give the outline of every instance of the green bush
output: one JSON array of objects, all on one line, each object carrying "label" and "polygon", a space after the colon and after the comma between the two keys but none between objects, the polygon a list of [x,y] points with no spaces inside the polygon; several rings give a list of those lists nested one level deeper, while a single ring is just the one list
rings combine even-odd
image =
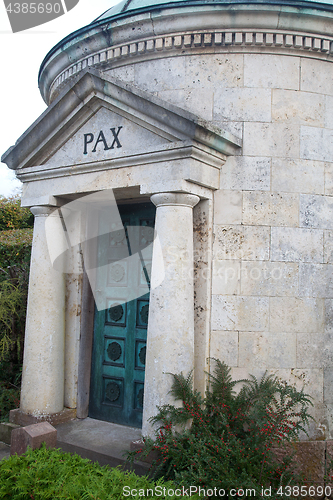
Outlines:
[{"label": "green bush", "polygon": [[[293,472],[291,457],[287,457],[281,462],[276,461],[272,448],[297,439],[300,430],[304,430],[310,419],[308,409],[311,404],[309,396],[272,376],[265,375],[259,383],[253,375],[250,380],[232,381],[229,368],[220,361],[216,360],[215,372],[209,377],[209,388],[204,399],[197,391],[193,391],[192,376],[174,375],[171,393],[177,401],[182,402],[181,406],[165,405],[159,408],[158,414],[152,420],[158,428],[155,439],[145,439],[145,448],[137,453],[146,455],[152,451],[158,452],[158,458],[154,463],[154,478],[162,477],[186,486],[195,485],[208,489],[225,490],[225,498],[234,498],[228,493],[233,489],[238,488],[252,490],[254,496],[261,496],[261,488],[270,486],[275,493],[279,487],[295,482],[298,478]],[[242,387],[238,393],[234,393],[234,386],[242,381]],[[285,498],[281,488],[278,495],[273,498]],[[135,453],[129,456],[134,459]]]},{"label": "green bush", "polygon": [[21,207],[20,196],[14,196],[7,198],[0,196],[0,231],[14,229],[18,229],[29,228],[33,226],[33,216],[29,209]]},{"label": "green bush", "polygon": [[16,229],[18,230],[0,231],[0,267],[5,273],[8,266],[19,265],[23,264],[27,266],[30,262],[33,231],[32,229]]},{"label": "green bush", "polygon": [[[118,468],[102,467],[75,454],[63,453],[59,450],[47,450],[44,445],[41,449],[32,451],[30,448],[23,456],[14,455],[8,459],[0,460],[0,500],[8,500],[62,500],[88,499],[93,500],[123,500],[127,497],[131,499],[146,496],[139,493],[151,489],[155,494],[148,496],[153,499],[159,498],[172,499],[180,498],[172,493],[176,486],[172,483],[160,480],[153,482],[145,476],[140,477],[133,472],[125,472]],[[159,495],[159,491],[163,492],[164,487],[166,494]]]}]

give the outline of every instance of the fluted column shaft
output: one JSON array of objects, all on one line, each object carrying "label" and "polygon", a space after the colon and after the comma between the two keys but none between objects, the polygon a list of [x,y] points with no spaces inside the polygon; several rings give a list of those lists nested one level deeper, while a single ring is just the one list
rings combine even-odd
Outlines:
[{"label": "fluted column shaft", "polygon": [[[50,258],[47,237],[52,240],[48,242],[53,248],[62,238],[60,232],[62,228],[57,212],[52,215],[54,208],[39,206],[31,209],[35,217],[30,273],[23,369],[21,397],[21,411],[35,416],[57,413],[64,409],[64,353],[65,331],[65,284],[64,273],[54,270]],[[46,235],[45,223],[48,218],[48,230]]]},{"label": "fluted column shaft", "polygon": [[[153,430],[147,419],[156,414],[156,406],[172,402],[172,398],[168,393],[171,387],[172,379],[168,373],[178,373],[182,372],[187,375],[194,366],[194,304],[193,281],[193,207],[199,202],[199,197],[195,195],[179,193],[162,193],[152,195],[151,200],[156,206],[156,217],[155,228],[157,235],[154,242],[152,265],[150,301],[147,341],[146,373],[145,378],[143,424],[142,436],[152,435]],[[164,268],[165,274],[161,282],[161,274]],[[163,266],[161,261],[160,248],[163,256]],[[155,287],[155,283],[160,282],[159,286]]]}]

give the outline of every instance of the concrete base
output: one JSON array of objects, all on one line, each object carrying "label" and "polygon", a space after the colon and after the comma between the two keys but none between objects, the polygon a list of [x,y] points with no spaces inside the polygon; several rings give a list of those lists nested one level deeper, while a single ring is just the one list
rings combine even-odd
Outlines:
[{"label": "concrete base", "polygon": [[6,422],[2,422],[1,424],[0,422],[0,442],[10,445],[11,441],[11,435],[12,431],[20,426],[16,424]]},{"label": "concrete base", "polygon": [[22,426],[26,426],[31,425],[45,421],[49,422],[51,425],[55,425],[70,421],[76,418],[76,409],[65,408],[62,412],[46,415],[36,416],[28,414],[23,412],[19,409],[11,410],[9,418],[10,422]]},{"label": "concrete base", "polygon": [[8,458],[10,455],[10,446],[7,444],[0,442],[0,460],[5,459],[3,458]]},{"label": "concrete base", "polygon": [[39,449],[44,442],[47,448],[55,448],[57,440],[57,430],[48,422],[42,422],[24,427],[19,427],[11,432],[11,440],[10,455],[21,455],[25,453],[29,446],[32,450]]},{"label": "concrete base", "polygon": [[120,465],[127,469],[133,469],[138,475],[144,475],[148,473],[149,467],[149,463],[138,462],[132,467],[126,460],[126,451],[131,451],[131,442],[141,440],[141,429],[133,428],[88,418],[84,419],[78,419],[55,426],[57,430],[57,442],[56,447],[61,449],[66,452],[76,453],[83,457],[97,462],[101,465],[109,465],[113,467]]}]

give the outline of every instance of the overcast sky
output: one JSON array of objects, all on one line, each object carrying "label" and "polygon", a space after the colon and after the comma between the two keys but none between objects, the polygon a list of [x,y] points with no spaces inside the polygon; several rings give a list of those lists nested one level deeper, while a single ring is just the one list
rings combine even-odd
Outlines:
[{"label": "overcast sky", "polygon": [[[88,24],[109,8],[116,4],[119,0],[81,0],[72,10],[60,17],[43,25],[13,34],[9,22],[3,1],[0,0],[0,53],[1,67],[0,90],[0,111],[1,115],[0,128],[0,156],[14,143],[46,108],[45,104],[39,92],[37,79],[40,65],[48,51],[63,38],[72,32]],[[9,196],[19,190],[21,184],[15,177],[15,173],[7,168],[4,163],[0,163],[0,195]]]}]

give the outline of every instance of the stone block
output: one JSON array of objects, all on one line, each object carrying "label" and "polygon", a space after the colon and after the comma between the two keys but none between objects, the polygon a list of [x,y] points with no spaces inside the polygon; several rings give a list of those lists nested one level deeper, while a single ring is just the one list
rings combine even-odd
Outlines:
[{"label": "stone block", "polygon": [[325,162],[325,194],[328,195],[333,195],[333,163],[331,162]]},{"label": "stone block", "polygon": [[46,415],[42,415],[36,416],[23,412],[19,409],[15,409],[10,411],[9,419],[11,423],[16,424],[22,426],[26,426],[46,421],[53,425],[55,425],[67,422],[76,418],[76,408],[65,408],[62,412]]},{"label": "stone block", "polygon": [[329,367],[324,368],[323,372],[324,384],[324,400],[325,404],[332,405],[333,403],[333,367],[331,366]]},{"label": "stone block", "polygon": [[273,332],[296,332],[316,333],[324,331],[324,300],[322,299],[289,297],[270,297],[270,330]]},{"label": "stone block", "polygon": [[298,263],[273,262],[267,261],[260,262],[260,261],[253,262],[243,261],[241,268],[241,295],[266,296],[296,296],[298,293]]},{"label": "stone block", "polygon": [[240,285],[241,269],[241,265],[240,261],[230,260],[223,261],[215,260],[213,263],[212,290],[212,294],[229,295],[236,295],[240,294]]},{"label": "stone block", "polygon": [[[147,60],[143,63],[136,63],[134,71],[134,84],[141,89],[150,92],[158,92],[164,90],[170,90],[176,88],[184,88],[184,81],[185,67],[184,58],[175,57],[171,58],[167,58],[151,60]],[[147,74],[152,75],[152,78],[147,78]]]},{"label": "stone block", "polygon": [[222,189],[214,192],[214,224],[240,224],[242,221],[242,194],[240,191],[232,190],[224,190]]},{"label": "stone block", "polygon": [[236,137],[240,138],[241,140],[243,137],[243,122],[239,122],[218,120],[214,120],[211,124],[221,129],[231,133]]},{"label": "stone block", "polygon": [[213,116],[213,90],[200,89],[190,89],[182,90],[184,89],[167,90],[158,92],[157,96],[164,100],[195,114],[206,120],[211,121]]},{"label": "stone block", "polygon": [[323,127],[325,122],[325,97],[322,95],[314,93],[302,92],[297,92],[290,90],[274,89],[272,92],[272,121],[306,124],[318,127]]},{"label": "stone block", "polygon": [[297,57],[291,57],[278,55],[264,54],[244,54],[244,86],[249,87],[280,88],[284,89],[297,90],[299,89],[299,75],[300,59]]},{"label": "stone block", "polygon": [[41,423],[15,429],[12,431],[11,440],[11,455],[17,454],[20,455],[26,452],[28,446],[33,449],[37,449],[41,447],[42,443],[45,443],[47,447],[55,447],[57,439],[57,431],[52,425],[47,422],[41,422]]},{"label": "stone block", "polygon": [[329,196],[304,194],[300,196],[300,226],[324,229],[333,229],[333,197]]},{"label": "stone block", "polygon": [[309,488],[311,486],[324,485],[325,465],[325,459],[326,445],[325,441],[301,441],[287,444],[285,448],[274,448],[273,451],[278,460],[282,461],[283,457],[292,455],[296,466],[296,473],[304,473],[304,482],[301,484]]},{"label": "stone block", "polygon": [[243,193],[243,224],[254,225],[285,226],[298,226],[299,214],[299,194],[283,193],[253,191],[249,191]]},{"label": "stone block", "polygon": [[333,231],[328,230],[324,230],[324,262],[327,263],[333,263]]},{"label": "stone block", "polygon": [[105,71],[103,74],[104,77],[111,76],[112,78],[116,78],[119,79],[128,83],[134,83],[134,64],[123,66],[119,67],[115,67],[111,70]]},{"label": "stone block", "polygon": [[[256,156],[262,155],[267,157],[270,156],[283,158],[287,157],[292,158],[299,158],[299,125],[280,123],[257,123],[245,122],[244,124],[243,155]],[[302,158],[312,159],[311,156],[302,156]],[[322,158],[312,158],[315,159],[321,160]]]},{"label": "stone block", "polygon": [[243,87],[243,54],[210,54],[212,55],[205,54],[203,55],[192,55],[184,57],[185,63],[185,81],[183,80],[180,85],[174,84],[173,88],[196,88],[200,87],[206,89],[222,87],[224,88]]},{"label": "stone block", "polygon": [[322,61],[314,59],[306,58],[301,58],[301,71],[300,90],[307,92],[311,92],[324,94],[333,95],[333,82],[330,71],[327,71],[327,65],[326,61]]},{"label": "stone block", "polygon": [[228,366],[233,367],[238,366],[238,335],[239,335],[237,331],[211,331],[210,350],[210,357],[218,359],[225,362]]},{"label": "stone block", "polygon": [[[324,194],[325,185],[326,185],[325,163],[311,160],[306,160],[282,158],[272,158],[272,190],[279,192],[307,193]],[[332,176],[332,193],[333,191],[333,174]]]},{"label": "stone block", "polygon": [[269,299],[266,297],[254,297],[230,296],[212,295],[212,315],[211,326],[212,330],[264,331],[268,329],[269,313]]},{"label": "stone block", "polygon": [[323,231],[318,229],[279,227],[271,227],[271,260],[274,261],[308,262],[321,263],[323,262]]},{"label": "stone block", "polygon": [[268,227],[244,226],[237,225],[231,226],[226,226],[216,225],[214,228],[215,236],[213,250],[215,259],[222,260],[244,259],[247,260],[269,260],[269,249],[270,231]]},{"label": "stone block", "polygon": [[333,265],[327,264],[320,264],[300,263],[299,272],[299,296],[304,297],[333,298]]},{"label": "stone block", "polygon": [[325,332],[328,333],[333,333],[333,299],[326,299],[324,300],[325,314]]},{"label": "stone block", "polygon": [[1,422],[0,425],[0,442],[6,443],[6,444],[10,445],[11,441],[11,434],[13,430],[20,427],[21,426],[11,423],[5,422]]},{"label": "stone block", "polygon": [[301,332],[296,334],[297,338],[296,345],[297,355],[296,364],[296,368],[304,368],[319,369],[323,367],[323,357],[325,341],[325,334],[321,333],[305,333]]},{"label": "stone block", "polygon": [[307,126],[300,126],[300,158],[331,162],[333,155],[333,130]]},{"label": "stone block", "polygon": [[271,89],[235,88],[218,88],[214,91],[214,111],[213,116],[214,120],[231,120],[253,122],[251,121],[262,122],[271,122]]},{"label": "stone block", "polygon": [[332,129],[333,129],[333,97],[331,96],[327,96],[326,94],[325,99],[325,128]]},{"label": "stone block", "polygon": [[270,190],[270,177],[271,159],[264,157],[229,156],[225,164],[222,166],[220,180],[221,178],[221,188],[224,189],[249,190]]},{"label": "stone block", "polygon": [[280,334],[265,332],[239,332],[239,367],[245,367],[251,372],[257,369],[291,368],[296,365],[296,334],[292,333],[278,333]]}]

